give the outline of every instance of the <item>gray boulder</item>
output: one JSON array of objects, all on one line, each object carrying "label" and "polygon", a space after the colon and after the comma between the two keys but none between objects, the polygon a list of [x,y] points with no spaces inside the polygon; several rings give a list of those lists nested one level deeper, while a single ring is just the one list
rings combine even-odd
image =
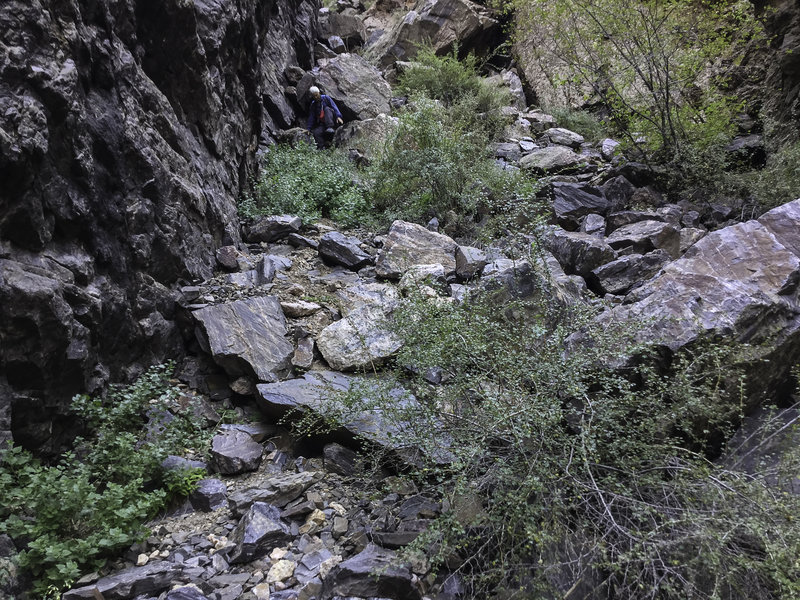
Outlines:
[{"label": "gray boulder", "polygon": [[260,482],[257,487],[248,488],[234,492],[228,498],[230,509],[235,516],[242,516],[257,502],[263,503],[278,507],[283,507],[299,497],[317,480],[317,473],[309,471],[305,471],[297,473],[280,473]]},{"label": "gray boulder", "polygon": [[263,216],[244,228],[244,237],[246,241],[253,243],[265,242],[269,243],[277,241],[282,239],[293,233],[298,233],[302,225],[302,221],[300,217],[288,215]]},{"label": "gray boulder", "polygon": [[398,564],[394,553],[371,544],[360,553],[334,567],[324,580],[321,599],[330,600],[335,597],[345,597],[354,596],[363,598],[374,597],[396,600],[418,600],[422,597],[420,591],[414,582],[409,568]]},{"label": "gray boulder", "polygon": [[606,197],[609,201],[613,210],[622,210],[628,206],[636,190],[635,186],[622,175],[619,175],[604,182],[601,189]]},{"label": "gray boulder", "polygon": [[545,246],[558,261],[565,273],[586,276],[598,267],[615,259],[617,254],[612,247],[607,244],[603,238],[585,233],[565,231],[557,227],[552,227],[545,238]]},{"label": "gray boulder", "polygon": [[564,128],[550,128],[543,133],[543,137],[547,139],[552,144],[570,147],[577,149],[585,142],[584,137],[574,132]]},{"label": "gray boulder", "polygon": [[363,45],[367,38],[367,32],[363,21],[358,15],[330,12],[324,19],[320,18],[320,38],[325,39],[331,36],[337,36],[341,38],[348,47],[352,48],[358,46]]},{"label": "gray boulder", "polygon": [[227,504],[227,485],[218,479],[208,478],[199,481],[196,489],[190,494],[189,499],[194,509],[210,513]]},{"label": "gray boulder", "polygon": [[320,256],[326,263],[330,264],[339,265],[352,270],[357,270],[371,263],[373,258],[360,248],[361,241],[356,238],[343,235],[339,232],[334,231],[323,234],[319,241],[318,251]]},{"label": "gray boulder", "polygon": [[249,562],[267,553],[290,538],[290,531],[288,526],[281,521],[279,508],[262,502],[255,502],[241,519],[239,523],[231,534],[231,540],[235,545],[228,556],[229,563],[233,564]]},{"label": "gray boulder", "polygon": [[608,227],[608,231],[611,232],[624,226],[643,221],[664,221],[663,216],[653,211],[638,211],[628,210],[626,211],[613,212],[609,215],[607,221]]},{"label": "gray boulder", "polygon": [[564,146],[555,145],[542,148],[534,149],[520,159],[519,164],[521,168],[543,173],[557,173],[572,170],[583,162],[585,159],[569,148]]},{"label": "gray boulder", "polygon": [[455,257],[458,245],[448,236],[427,230],[424,226],[397,220],[392,225],[383,247],[379,253],[376,265],[376,274],[380,277],[391,279],[397,279],[414,264],[441,264],[444,268],[448,278],[456,272],[456,261]]},{"label": "gray boulder", "polygon": [[62,600],[96,600],[98,591],[105,600],[125,600],[144,595],[157,595],[168,588],[177,583],[185,583],[203,573],[203,569],[186,569],[183,565],[164,561],[155,561],[144,566],[128,568],[100,579],[91,585],[67,591],[62,595]]},{"label": "gray boulder", "polygon": [[580,231],[589,235],[604,236],[606,229],[606,219],[600,215],[594,214],[588,214],[583,220],[581,224]]},{"label": "gray boulder", "polygon": [[320,352],[332,369],[342,371],[363,370],[381,364],[400,349],[401,341],[386,328],[385,322],[388,315],[384,308],[371,305],[364,305],[352,311],[341,319],[329,325],[317,335],[316,344]]},{"label": "gray boulder", "polygon": [[586,184],[557,182],[553,184],[553,209],[560,225],[571,230],[577,229],[581,218],[593,213],[602,215],[606,214],[610,206],[608,200],[600,189]]},{"label": "gray boulder", "polygon": [[346,120],[375,118],[380,114],[387,114],[391,112],[390,100],[392,96],[390,86],[383,78],[379,71],[357,54],[345,53],[321,63],[318,78],[318,82],[326,94],[333,98]]},{"label": "gray boulder", "polygon": [[376,283],[363,283],[346,287],[336,291],[336,295],[341,301],[340,308],[343,315],[348,315],[352,312],[365,304],[382,308],[386,312],[393,310],[399,300],[399,294],[396,286],[390,284],[374,282]]},{"label": "gray boulder", "polygon": [[356,452],[337,443],[326,444],[323,450],[324,464],[326,469],[332,472],[345,476],[353,475],[358,457]]},{"label": "gray boulder", "polygon": [[749,395],[752,402],[758,401],[784,382],[788,372],[800,357],[800,300],[797,295],[800,276],[800,199],[767,212],[759,219],[731,226],[708,234],[689,249],[683,257],[665,266],[660,275],[628,295],[629,304],[616,307],[602,316],[600,320],[646,323],[637,336],[644,342],[675,352],[708,336],[717,336],[750,345],[747,354],[740,359],[746,369]]},{"label": "gray boulder", "polygon": [[249,434],[241,431],[230,431],[213,437],[210,455],[210,467],[217,472],[226,475],[232,475],[256,470],[261,463],[263,448],[259,443],[255,442]]},{"label": "gray boulder", "polygon": [[456,261],[456,276],[463,281],[469,280],[480,275],[483,269],[488,262],[486,253],[481,249],[469,246],[458,246],[455,257]]},{"label": "gray boulder", "polygon": [[369,48],[368,57],[382,67],[387,67],[396,61],[406,61],[414,58],[422,45],[430,45],[437,54],[449,52],[457,43],[462,51],[473,50],[479,52],[493,45],[501,30],[500,23],[483,7],[468,0],[419,0],[414,8],[388,30]]},{"label": "gray boulder", "polygon": [[285,337],[287,333],[285,317],[277,297],[264,296],[203,308],[192,313],[198,325],[196,332],[201,345],[230,376],[255,375],[260,381],[276,381],[289,375],[291,371],[291,357],[295,348]]},{"label": "gray boulder", "polygon": [[333,141],[337,147],[356,149],[360,152],[370,161],[379,151],[386,139],[395,131],[399,124],[399,119],[385,114],[380,114],[373,118],[348,122],[336,130]]},{"label": "gray boulder", "polygon": [[644,255],[636,254],[626,255],[600,266],[592,271],[594,287],[602,294],[609,294],[622,295],[627,293],[632,289],[652,278],[659,270],[671,260],[670,254],[663,250],[657,250]]},{"label": "gray boulder", "polygon": [[656,249],[662,249],[668,252],[673,258],[678,258],[680,251],[680,235],[678,230],[673,226],[667,223],[659,221],[641,221],[620,227],[610,234],[606,240],[609,246],[617,250],[629,249],[633,252],[643,254]]}]

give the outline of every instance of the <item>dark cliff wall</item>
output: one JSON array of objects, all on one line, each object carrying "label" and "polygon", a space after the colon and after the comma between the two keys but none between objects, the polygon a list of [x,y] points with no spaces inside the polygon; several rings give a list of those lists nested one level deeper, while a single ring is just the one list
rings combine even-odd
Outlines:
[{"label": "dark cliff wall", "polygon": [[211,274],[215,248],[239,240],[235,201],[252,168],[258,140],[277,128],[289,126],[295,115],[283,92],[287,65],[311,68],[317,6],[315,0],[6,0],[0,4],[0,431],[11,428],[17,441],[33,447],[57,442],[61,433],[51,419],[77,391],[97,391],[109,381],[129,378],[147,365],[179,353],[181,342],[173,318],[173,285]]}]

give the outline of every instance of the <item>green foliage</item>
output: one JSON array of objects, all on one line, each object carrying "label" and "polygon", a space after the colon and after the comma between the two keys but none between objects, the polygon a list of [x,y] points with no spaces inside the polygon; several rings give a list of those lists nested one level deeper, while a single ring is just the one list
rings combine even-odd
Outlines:
[{"label": "green foliage", "polygon": [[422,96],[433,100],[440,101],[447,110],[449,121],[466,131],[479,132],[491,140],[501,134],[505,125],[505,120],[499,109],[512,103],[508,92],[488,82],[478,74],[479,64],[475,55],[470,54],[462,60],[458,60],[458,48],[455,46],[451,54],[438,57],[431,48],[422,48],[415,57],[413,62],[400,76],[398,86],[400,92],[412,97]]},{"label": "green foliage", "polygon": [[760,37],[760,27],[748,3],[737,0],[726,0],[705,2],[648,0],[643,2],[627,0],[521,0],[512,4],[517,10],[518,34],[535,53],[544,70],[554,74],[554,83],[583,91],[584,100],[600,101],[610,112],[613,121],[630,146],[664,162],[680,165],[685,148],[695,146],[701,150],[722,142],[732,134],[732,117],[741,107],[723,91],[728,72],[738,64],[744,45]]},{"label": "green foliage", "polygon": [[299,216],[306,222],[313,221],[322,217],[328,217],[344,225],[356,225],[368,209],[364,193],[358,182],[357,170],[345,153],[335,150],[318,151],[311,144],[299,143],[295,146],[277,145],[271,147],[253,187],[253,192],[242,199],[239,204],[240,215],[246,218],[253,218],[260,215],[291,214]]},{"label": "green foliage", "polygon": [[34,592],[44,597],[49,589],[62,590],[86,572],[99,568],[108,556],[140,539],[146,534],[142,524],[166,503],[169,492],[186,490],[199,477],[197,472],[187,473],[176,481],[167,476],[165,489],[158,485],[162,470],[159,463],[169,454],[185,452],[187,448],[205,448],[209,438],[177,403],[178,392],[170,380],[171,365],[152,367],[132,385],[113,389],[105,399],[76,396],[71,407],[93,432],[90,438],[76,440],[76,451],[65,454],[56,465],[44,465],[24,449],[10,447],[0,455],[0,531],[7,533],[24,547],[20,555],[20,565],[34,576]]},{"label": "green foliage", "polygon": [[555,107],[545,109],[545,112],[554,116],[559,126],[570,130],[582,135],[588,142],[596,142],[601,140],[605,136],[608,129],[604,123],[591,113],[585,110],[575,110],[568,107]]},{"label": "green foliage", "polygon": [[745,207],[751,207],[751,211],[742,216],[755,216],[800,197],[800,143],[793,143],[779,149],[768,156],[766,165],[762,168],[743,171],[735,171],[723,174],[721,178],[721,189],[716,191],[730,198],[741,198]]},{"label": "green foliage", "polygon": [[383,152],[375,162],[370,172],[374,207],[387,220],[398,218],[420,221],[436,215],[463,233],[473,228],[476,217],[503,211],[502,204],[509,205],[516,199],[527,198],[533,194],[534,185],[520,174],[505,172],[498,168],[491,156],[485,132],[468,128],[468,124],[439,102],[420,96],[400,115],[400,124],[387,142]]},{"label": "green foliage", "polygon": [[[595,324],[589,309],[555,304],[547,280],[537,280],[538,290],[530,301],[503,303],[491,293],[460,305],[429,298],[410,299],[393,317],[404,343],[396,364],[414,367],[396,371],[380,392],[374,379],[331,402],[332,417],[344,423],[363,411],[381,414],[382,430],[392,448],[420,449],[419,468],[411,474],[420,489],[441,501],[446,510],[409,551],[425,551],[434,565],[456,566],[471,584],[470,597],[592,597],[680,599],[693,598],[790,598],[798,595],[800,535],[792,520],[799,506],[797,497],[777,493],[765,472],[750,473],[709,459],[740,415],[741,380],[731,366],[737,361],[728,349],[710,343],[675,357],[668,367],[644,356],[636,366],[622,367],[637,350],[630,342],[632,332]],[[421,374],[440,369],[443,384],[431,386]],[[401,385],[414,397],[398,398],[397,385]]]}]

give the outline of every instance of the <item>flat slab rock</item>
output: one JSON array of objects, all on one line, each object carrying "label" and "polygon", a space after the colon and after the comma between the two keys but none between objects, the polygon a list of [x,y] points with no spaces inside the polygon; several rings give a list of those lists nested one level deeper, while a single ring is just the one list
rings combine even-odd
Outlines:
[{"label": "flat slab rock", "polygon": [[260,482],[258,486],[237,491],[231,494],[228,499],[232,513],[236,516],[240,516],[246,513],[255,502],[266,503],[278,507],[283,507],[297,498],[318,479],[319,474],[310,470],[298,473],[283,473],[277,474],[265,481]]},{"label": "flat slab rock", "polygon": [[391,279],[398,279],[411,267],[418,264],[441,264],[445,269],[446,277],[454,274],[456,270],[456,261],[455,257],[458,246],[455,241],[445,235],[430,231],[423,226],[398,220],[392,224],[383,247],[379,253],[376,265],[376,274],[380,277]]},{"label": "flat slab rock", "polygon": [[291,358],[294,352],[293,344],[286,338],[287,330],[285,317],[278,298],[273,296],[263,296],[207,307],[194,311],[193,316],[198,323],[197,336],[201,344],[231,377],[250,376],[254,375],[261,381],[273,382],[289,376],[291,372]]},{"label": "flat slab rock", "polygon": [[203,568],[187,568],[177,563],[162,561],[156,561],[140,567],[134,567],[120,571],[110,576],[102,578],[93,584],[68,591],[63,594],[62,600],[82,600],[86,599],[95,600],[97,590],[105,600],[126,600],[142,595],[157,595],[164,590],[178,583],[186,583],[199,579],[205,573]]},{"label": "flat slab rock", "polygon": [[261,463],[263,447],[258,443],[246,432],[233,430],[213,437],[210,455],[210,467],[217,472],[227,475],[232,475],[256,470]]},{"label": "flat slab rock", "polygon": [[[377,406],[372,410],[353,414],[342,406],[336,398],[337,393],[347,392],[355,385],[362,386],[366,395],[371,387],[377,388],[380,383],[369,378],[347,375],[333,371],[312,371],[299,378],[271,384],[261,384],[257,386],[256,401],[261,411],[272,417],[280,416],[292,410],[309,410],[319,413],[329,411],[346,413],[350,418],[344,425],[344,430],[338,432],[339,437],[348,442],[357,436],[361,436],[390,449],[399,450],[405,448],[397,441],[402,439],[402,424],[387,421],[384,417],[382,408]],[[400,388],[395,388],[388,393],[388,398],[383,397],[381,402],[395,402],[399,408],[408,408],[409,404],[417,402],[414,397]]]}]

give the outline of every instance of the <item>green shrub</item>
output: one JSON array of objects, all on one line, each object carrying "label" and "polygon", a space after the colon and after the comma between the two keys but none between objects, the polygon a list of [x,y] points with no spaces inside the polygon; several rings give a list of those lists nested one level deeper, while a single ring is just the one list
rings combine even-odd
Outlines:
[{"label": "green shrub", "polygon": [[56,465],[45,465],[21,448],[10,447],[0,455],[0,531],[8,533],[22,549],[19,564],[33,576],[35,593],[45,597],[70,585],[84,573],[99,568],[108,557],[146,535],[143,523],[165,505],[169,492],[186,492],[198,478],[197,472],[178,475],[163,475],[160,463],[169,454],[184,454],[189,447],[202,452],[207,447],[209,434],[202,431],[177,403],[177,391],[170,380],[171,364],[152,368],[131,385],[113,389],[105,399],[76,396],[71,407],[92,431],[91,437],[76,440],[76,450],[64,455]]},{"label": "green shrub", "polygon": [[[792,521],[799,507],[797,497],[779,494],[764,472],[746,473],[708,460],[739,415],[740,380],[729,366],[735,362],[727,349],[710,344],[677,356],[668,368],[644,358],[638,365],[622,368],[633,349],[629,340],[633,332],[595,326],[588,308],[556,306],[546,280],[540,280],[534,300],[501,305],[489,294],[460,305],[428,299],[412,299],[394,316],[397,332],[405,342],[396,363],[414,368],[397,370],[379,393],[372,378],[366,387],[338,397],[332,414],[340,424],[362,411],[379,411],[391,446],[422,449],[418,469],[410,473],[422,491],[442,502],[445,510],[408,552],[427,555],[434,570],[445,564],[466,577],[469,597],[525,598],[584,597],[683,599],[690,598],[791,598],[800,593],[798,556],[800,533]],[[401,405],[390,393],[399,383],[417,400]],[[431,385],[422,377],[433,368],[442,372],[442,385]]]},{"label": "green shrub", "polygon": [[458,60],[458,50],[456,46],[450,55],[437,56],[431,48],[421,49],[412,63],[400,76],[398,86],[400,92],[412,97],[423,96],[430,99],[440,101],[448,111],[448,121],[458,124],[465,131],[479,132],[492,140],[502,133],[507,121],[500,112],[500,108],[511,103],[510,95],[506,90],[490,83],[479,75],[477,58],[471,53],[463,60]]},{"label": "green shrub", "polygon": [[575,132],[583,136],[588,142],[597,142],[607,135],[608,128],[593,114],[585,110],[576,110],[565,107],[554,107],[545,109],[545,112],[554,116],[559,127],[565,128]]},{"label": "green shrub", "polygon": [[743,211],[743,218],[752,217],[800,197],[800,143],[794,143],[786,146],[769,155],[765,166],[760,169],[753,169],[742,172],[730,172],[722,175],[722,193],[729,197],[739,198],[747,210]]},{"label": "green shrub", "polygon": [[419,221],[435,216],[444,221],[460,220],[454,225],[462,233],[471,229],[478,214],[492,214],[495,206],[514,197],[528,193],[530,185],[522,175],[501,171],[491,156],[485,132],[468,129],[464,121],[453,117],[453,113],[439,102],[418,96],[400,116],[400,124],[387,142],[383,152],[375,162],[370,172],[371,190],[374,207],[385,221],[397,218]]},{"label": "green shrub", "polygon": [[345,153],[334,149],[319,152],[311,144],[299,143],[294,146],[280,144],[271,147],[253,187],[252,193],[244,197],[239,204],[239,214],[246,218],[252,218],[260,215],[291,214],[299,216],[306,222],[313,221],[322,217],[330,218],[346,226],[355,225],[363,218],[368,209],[364,192],[358,182],[357,170]]}]

